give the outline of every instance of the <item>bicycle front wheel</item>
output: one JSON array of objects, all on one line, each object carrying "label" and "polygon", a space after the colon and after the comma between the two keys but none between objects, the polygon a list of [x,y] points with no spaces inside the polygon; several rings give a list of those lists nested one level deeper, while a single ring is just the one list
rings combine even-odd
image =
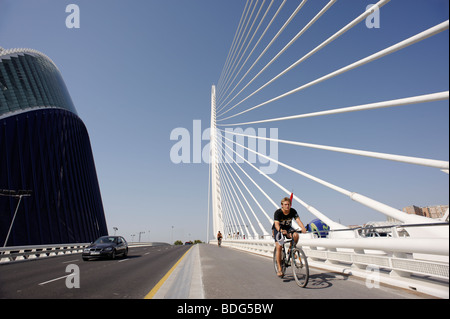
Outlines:
[{"label": "bicycle front wheel", "polygon": [[307,285],[309,278],[309,268],[306,256],[302,249],[300,248],[295,248],[292,252],[291,265],[293,270],[293,274],[297,285],[303,288]]}]

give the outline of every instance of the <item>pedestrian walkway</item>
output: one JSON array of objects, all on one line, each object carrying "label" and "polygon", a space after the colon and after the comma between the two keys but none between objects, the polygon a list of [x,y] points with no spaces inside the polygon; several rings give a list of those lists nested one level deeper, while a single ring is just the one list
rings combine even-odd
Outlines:
[{"label": "pedestrian walkway", "polygon": [[163,283],[161,287],[153,297],[152,299],[204,299],[199,252],[199,244],[193,246],[183,257],[177,266],[170,275]]}]

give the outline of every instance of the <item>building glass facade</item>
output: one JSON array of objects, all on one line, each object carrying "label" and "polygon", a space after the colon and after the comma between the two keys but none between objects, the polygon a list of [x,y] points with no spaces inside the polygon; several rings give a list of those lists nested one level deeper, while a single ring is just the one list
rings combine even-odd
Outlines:
[{"label": "building glass facade", "polygon": [[[22,199],[6,246],[71,243],[89,242],[103,235],[107,235],[107,226],[91,147],[86,127],[78,115],[58,69],[50,59],[37,51],[25,49],[4,50],[0,49],[0,190],[32,190],[32,195]],[[13,197],[0,196],[0,245],[4,243],[16,209],[18,199]]]}]

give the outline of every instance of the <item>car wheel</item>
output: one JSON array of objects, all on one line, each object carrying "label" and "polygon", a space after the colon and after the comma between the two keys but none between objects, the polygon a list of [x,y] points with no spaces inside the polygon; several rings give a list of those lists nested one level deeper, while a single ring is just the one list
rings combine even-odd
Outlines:
[{"label": "car wheel", "polygon": [[124,251],[123,256],[125,258],[126,258],[128,254],[128,248]]},{"label": "car wheel", "polygon": [[116,257],[116,252],[114,249],[111,254],[111,259],[113,259],[113,261]]}]

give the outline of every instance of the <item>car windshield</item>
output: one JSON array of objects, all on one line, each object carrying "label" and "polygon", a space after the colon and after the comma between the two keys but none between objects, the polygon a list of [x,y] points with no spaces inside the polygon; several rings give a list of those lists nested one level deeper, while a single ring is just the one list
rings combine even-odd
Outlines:
[{"label": "car windshield", "polygon": [[96,244],[115,243],[117,242],[117,237],[101,237],[94,242]]}]

